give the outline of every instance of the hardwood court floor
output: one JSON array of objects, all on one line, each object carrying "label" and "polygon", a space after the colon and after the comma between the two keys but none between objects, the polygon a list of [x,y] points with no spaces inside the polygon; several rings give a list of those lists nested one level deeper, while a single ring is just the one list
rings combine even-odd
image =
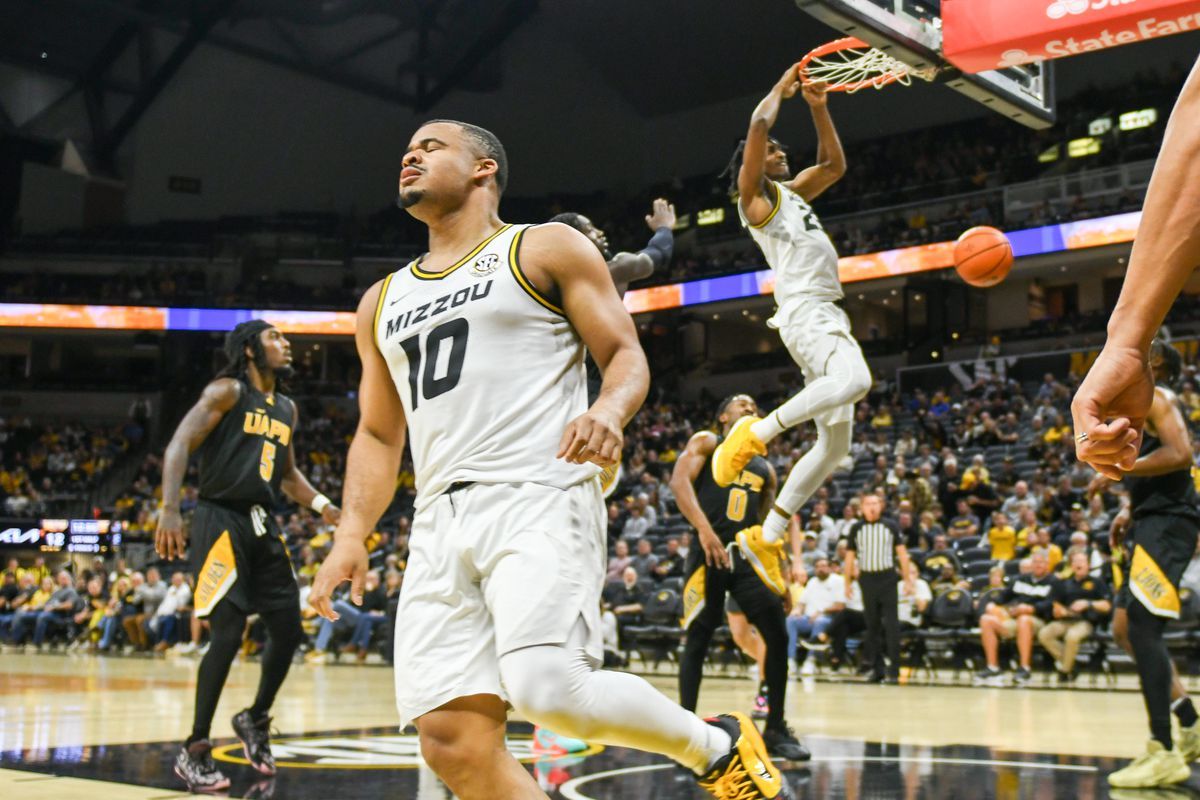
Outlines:
[{"label": "hardwood court floor", "polygon": [[[1000,797],[1107,797],[1102,775],[1141,750],[1148,732],[1140,696],[1128,691],[997,689],[912,685],[889,687],[810,681],[789,683],[788,720],[817,753],[811,769],[795,773],[798,797],[859,796]],[[182,797],[183,791],[169,770],[173,751],[190,726],[196,659],[176,657],[154,659],[32,654],[0,652],[0,797],[39,800]],[[426,788],[432,777],[417,769],[415,741],[396,732],[391,669],[378,667],[296,665],[273,712],[284,751],[279,787],[261,788],[238,765],[240,747],[217,748],[223,769],[235,779],[233,796],[292,797],[441,797]],[[688,783],[671,789],[673,769],[662,759],[611,748],[578,761],[550,766],[545,783],[569,800],[616,797],[695,797]],[[257,663],[235,663],[212,733],[221,743],[233,742],[229,717],[252,700],[258,673]],[[707,678],[701,692],[701,714],[748,709],[753,701],[753,683],[741,678]],[[527,727],[514,726],[511,747],[528,756]],[[650,681],[674,698],[674,679],[655,675]],[[868,785],[881,779],[897,794],[866,792]],[[1005,769],[1021,776],[1010,785],[1000,778]],[[897,767],[893,772],[871,772],[878,763]],[[1169,795],[1200,798],[1200,792]],[[951,786],[973,788],[962,795]],[[1038,790],[1039,774],[1048,782]]]}]

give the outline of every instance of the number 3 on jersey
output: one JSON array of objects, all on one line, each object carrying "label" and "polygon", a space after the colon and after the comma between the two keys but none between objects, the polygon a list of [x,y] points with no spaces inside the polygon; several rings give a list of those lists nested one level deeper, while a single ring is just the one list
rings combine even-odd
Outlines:
[{"label": "number 3 on jersey", "polygon": [[[469,331],[469,325],[466,319],[459,318],[447,321],[431,330],[425,338],[424,367],[422,371],[422,349],[419,335],[411,337],[399,343],[405,353],[409,367],[409,383],[411,392],[412,410],[417,410],[420,397],[430,400],[453,389],[460,381]],[[438,378],[439,357],[442,347],[447,341],[450,349],[446,361],[445,374]]]}]

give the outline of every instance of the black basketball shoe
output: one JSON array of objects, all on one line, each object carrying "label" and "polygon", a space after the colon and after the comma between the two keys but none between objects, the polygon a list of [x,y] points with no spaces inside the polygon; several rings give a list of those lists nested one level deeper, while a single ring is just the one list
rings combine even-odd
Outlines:
[{"label": "black basketball shoe", "polygon": [[773,757],[780,758],[791,761],[807,761],[811,759],[811,754],[808,749],[801,744],[786,723],[779,727],[768,727],[762,734],[764,743],[769,754]]},{"label": "black basketball shoe", "polygon": [[174,764],[174,773],[187,784],[189,791],[196,792],[218,792],[229,788],[231,781],[217,769],[211,754],[211,744],[206,738],[181,747]]},{"label": "black basketball shoe", "polygon": [[258,720],[253,719],[249,709],[244,709],[233,717],[232,724],[235,733],[243,745],[246,759],[255,770],[266,776],[274,776],[276,772],[276,764],[270,748],[270,724],[272,718],[265,716]]}]

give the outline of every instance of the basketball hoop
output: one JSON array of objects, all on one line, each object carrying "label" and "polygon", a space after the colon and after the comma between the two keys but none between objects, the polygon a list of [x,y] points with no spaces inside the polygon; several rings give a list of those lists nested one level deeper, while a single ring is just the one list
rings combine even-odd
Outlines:
[{"label": "basketball hoop", "polygon": [[934,67],[919,69],[899,60],[855,37],[846,37],[823,45],[809,52],[799,63],[799,71],[804,83],[824,82],[829,91],[840,91],[852,94],[866,88],[880,89],[894,83],[911,86],[913,76],[925,81],[932,81],[938,73],[938,68]]}]

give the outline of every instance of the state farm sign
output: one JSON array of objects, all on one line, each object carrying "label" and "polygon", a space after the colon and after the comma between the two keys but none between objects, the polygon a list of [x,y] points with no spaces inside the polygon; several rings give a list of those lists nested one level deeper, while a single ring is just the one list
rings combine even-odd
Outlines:
[{"label": "state farm sign", "polygon": [[1196,0],[942,0],[944,56],[957,67],[971,73],[1079,54],[1200,29],[1200,3]]}]

